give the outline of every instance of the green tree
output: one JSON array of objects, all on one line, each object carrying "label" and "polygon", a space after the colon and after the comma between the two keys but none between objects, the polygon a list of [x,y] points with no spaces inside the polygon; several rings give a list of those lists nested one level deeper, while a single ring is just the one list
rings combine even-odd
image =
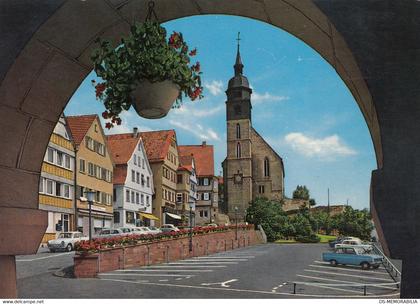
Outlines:
[{"label": "green tree", "polygon": [[347,206],[342,214],[335,215],[331,219],[331,227],[339,230],[339,233],[343,235],[359,237],[359,238],[367,240],[370,239],[371,232],[373,229],[373,225],[371,219],[370,212],[366,209],[361,210],[355,209],[354,210],[351,206]]},{"label": "green tree", "polygon": [[247,209],[246,217],[246,221],[255,225],[261,225],[265,232],[267,236],[267,240],[271,242],[283,237],[285,232],[284,227],[288,220],[286,214],[282,208],[282,203],[278,201],[271,201],[266,198],[262,197],[254,200],[251,204]]},{"label": "green tree", "polygon": [[310,197],[309,192],[309,191],[305,185],[303,186],[298,185],[296,189],[295,189],[293,193],[293,197],[294,199],[298,199],[309,200]]}]

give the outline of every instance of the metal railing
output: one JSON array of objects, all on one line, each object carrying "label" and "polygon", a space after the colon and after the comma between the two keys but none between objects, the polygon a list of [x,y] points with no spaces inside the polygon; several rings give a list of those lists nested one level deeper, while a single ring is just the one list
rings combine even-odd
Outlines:
[{"label": "metal railing", "polygon": [[390,261],[376,244],[372,244],[373,248],[373,252],[383,257],[383,261],[382,263],[384,267],[391,277],[395,282],[399,282],[398,276],[399,277],[401,277],[401,273],[395,265]]},{"label": "metal railing", "polygon": [[[391,289],[396,291],[399,290],[399,286],[400,282],[388,283],[334,283],[330,283],[332,284],[326,283],[304,282],[293,282],[293,294],[297,294],[296,291],[297,284],[302,285],[314,286],[325,287],[360,287],[363,291],[363,295],[365,296],[368,294],[367,289],[368,291],[368,287],[379,288],[383,287],[385,289]],[[387,286],[393,286],[394,284],[397,288],[390,288]]]}]

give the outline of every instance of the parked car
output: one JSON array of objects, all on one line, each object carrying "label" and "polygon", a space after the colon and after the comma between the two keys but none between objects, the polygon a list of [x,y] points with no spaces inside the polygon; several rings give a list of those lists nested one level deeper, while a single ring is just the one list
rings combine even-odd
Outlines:
[{"label": "parked car", "polygon": [[218,227],[218,225],[214,223],[211,223],[207,224],[207,227]]},{"label": "parked car", "polygon": [[136,227],[134,228],[133,229],[133,233],[136,234],[150,234],[152,233],[150,229],[147,228],[149,227]]},{"label": "parked car", "polygon": [[153,234],[157,234],[162,232],[162,230],[156,227],[152,226],[148,227],[150,229],[150,233]]},{"label": "parked car", "polygon": [[111,229],[104,229],[95,237],[98,238],[108,238],[118,236],[122,236],[126,235],[121,229],[113,228]]},{"label": "parked car", "polygon": [[84,240],[88,240],[88,238],[83,236],[84,235],[80,232],[63,232],[58,235],[57,239],[48,241],[47,245],[51,253],[52,252],[64,250],[69,252],[73,250],[76,242]]},{"label": "parked car", "polygon": [[342,247],[334,250],[334,252],[328,252],[322,253],[322,257],[323,261],[328,262],[333,266],[337,266],[339,264],[346,265],[350,265],[361,266],[365,270],[372,268],[377,269],[383,261],[383,257],[378,255],[365,253],[361,248]]},{"label": "parked car", "polygon": [[165,224],[161,226],[160,230],[163,232],[179,231],[179,229],[175,226],[172,224]]},{"label": "parked car", "polygon": [[351,237],[344,236],[340,236],[338,237],[334,240],[329,241],[329,245],[331,248],[335,248],[335,245],[344,241],[344,240],[351,239],[353,238]]},{"label": "parked car", "polygon": [[122,231],[123,235],[129,235],[133,233],[134,233],[134,228],[122,227],[123,228],[118,228]]},{"label": "parked car", "polygon": [[369,252],[373,250],[373,246],[371,244],[363,243],[360,239],[356,238],[350,238],[352,239],[347,239],[342,241],[341,243],[337,243],[335,246],[335,248],[347,247],[360,248],[366,251],[367,252]]}]

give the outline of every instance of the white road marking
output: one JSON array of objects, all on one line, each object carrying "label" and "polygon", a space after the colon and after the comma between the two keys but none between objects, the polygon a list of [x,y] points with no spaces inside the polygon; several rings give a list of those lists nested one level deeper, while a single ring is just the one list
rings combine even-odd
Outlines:
[{"label": "white road marking", "polygon": [[[350,283],[347,285],[354,287],[360,287],[362,288],[361,284],[368,286],[374,287],[387,289],[396,290],[396,288],[394,288],[386,286],[377,286],[377,284],[370,284],[370,283],[365,284],[357,282],[348,281],[342,280],[338,280],[325,278],[302,275],[298,275],[300,274],[296,275],[300,277],[307,278],[317,280],[321,280],[335,282],[346,283]],[[391,286],[392,284],[393,283],[388,284]],[[378,284],[382,284],[383,283],[378,283]],[[399,283],[395,283],[395,285],[397,284]],[[384,283],[387,284],[389,283]]]},{"label": "white road marking", "polygon": [[213,272],[213,270],[205,269],[163,269],[125,269],[121,270],[115,270],[115,272],[123,272],[121,273],[128,272]]},{"label": "white road marking", "polygon": [[116,273],[103,273],[99,275],[102,276],[146,276],[165,277],[177,277],[186,276],[184,277],[190,278],[196,275],[190,275],[192,274],[187,275],[177,274],[154,274],[136,273],[132,274]]},{"label": "white road marking", "polygon": [[357,272],[361,273],[362,272],[378,274],[383,275],[389,276],[389,274],[387,273],[376,271],[370,270],[364,271],[366,270],[356,269],[351,269],[336,267],[328,266],[314,265],[310,265],[308,266],[314,267],[333,270],[344,271],[348,271]]},{"label": "white road marking", "polygon": [[166,279],[163,279],[159,280],[159,282],[168,282],[170,280]]},{"label": "white road marking", "polygon": [[[309,284],[306,282],[295,282],[293,283],[300,284],[307,286],[314,286],[318,288],[321,288],[334,290],[348,292],[354,293],[361,294],[363,295],[364,293],[363,291],[349,290],[340,288],[332,287],[328,286],[318,285],[315,283]],[[365,293],[368,295],[372,295],[372,293],[367,293],[369,292]],[[336,297],[338,296],[340,295],[336,295]],[[341,296],[345,296],[347,295],[343,295]]]},{"label": "white road marking", "polygon": [[28,259],[16,259],[16,262],[29,262],[33,261],[46,259],[65,255],[73,254],[73,252],[66,252],[64,253],[57,254],[53,255],[50,255],[38,258]]},{"label": "white road marking", "polygon": [[[213,265],[234,264],[238,264],[238,262],[202,262],[198,265]],[[164,264],[167,265],[193,265],[198,263],[184,262],[180,261],[182,262],[175,262]]]},{"label": "white road marking", "polygon": [[220,265],[190,265],[186,264],[185,266],[183,265],[172,265],[165,264],[161,265],[147,266],[147,269],[158,268],[166,268],[170,267],[171,268],[224,268],[228,266]]},{"label": "white road marking", "polygon": [[195,259],[186,259],[181,261],[187,262],[198,263],[202,263],[203,261],[207,263],[208,262],[227,262],[244,261],[248,261],[248,259],[205,259],[207,260],[201,259],[203,260]]},{"label": "white road marking", "polygon": [[380,278],[365,276],[355,275],[338,273],[322,271],[312,270],[308,269],[304,269],[304,271],[317,273],[334,275],[337,276],[345,276],[361,278],[368,279],[384,281],[393,282],[393,280],[389,279]]},{"label": "white road marking", "polygon": [[[265,291],[244,289],[227,288],[203,286],[185,285],[157,283],[145,283],[127,280],[115,279],[103,279],[101,280],[109,281],[127,283],[144,285],[148,285],[170,287],[174,287],[196,289],[217,290],[221,290],[245,293],[268,294],[273,295],[273,293],[269,291]],[[336,298],[340,295],[329,295],[305,294],[301,294],[283,293],[277,292],[276,295],[294,296],[303,297],[308,297],[331,298]],[[394,296],[396,297],[400,295],[399,293],[391,293],[393,294],[377,295],[358,296],[348,295],[344,296],[347,298],[389,298]]]},{"label": "white road marking", "polygon": [[229,287],[231,286],[226,284],[233,282],[238,281],[238,279],[230,279],[232,280],[228,280],[223,282],[207,283],[201,283],[201,285],[205,286],[216,285],[220,285],[222,287]]},{"label": "white road marking", "polygon": [[197,257],[196,259],[204,260],[209,259],[240,259],[255,258],[255,256],[209,256],[205,257]]},{"label": "white road marking", "polygon": [[177,281],[184,279],[182,278],[177,278],[174,280],[179,280]]}]

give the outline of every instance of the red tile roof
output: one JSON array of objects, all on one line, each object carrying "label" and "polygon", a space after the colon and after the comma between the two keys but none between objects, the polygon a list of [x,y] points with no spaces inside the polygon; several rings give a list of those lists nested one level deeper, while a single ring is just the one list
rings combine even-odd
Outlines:
[{"label": "red tile roof", "polygon": [[140,131],[140,135],[143,141],[144,146],[148,157],[149,163],[154,162],[162,161],[166,156],[168,152],[171,142],[172,138],[176,138],[176,134],[174,130],[163,130],[159,131],[141,132]]},{"label": "red tile roof", "polygon": [[112,156],[114,160],[115,164],[126,164],[130,159],[140,140],[140,136],[134,137],[132,133],[125,133],[127,134],[122,134],[108,135],[106,136],[108,144],[108,147]]},{"label": "red tile roof", "polygon": [[116,165],[114,168],[113,179],[113,183],[114,185],[118,185],[125,184],[125,182],[127,174],[127,165]]},{"label": "red tile roof", "polygon": [[191,172],[192,170],[192,166],[193,156],[191,155],[181,155],[178,148],[179,159],[180,165],[180,169],[181,167]]},{"label": "red tile roof", "polygon": [[91,126],[93,122],[98,116],[95,114],[91,115],[71,116],[66,116],[67,123],[72,135],[72,137],[76,145],[80,145],[87,132]]},{"label": "red tile roof", "polygon": [[214,176],[214,150],[212,145],[185,145],[183,146],[178,146],[178,150],[181,157],[193,155],[195,163],[196,168],[197,176]]}]

